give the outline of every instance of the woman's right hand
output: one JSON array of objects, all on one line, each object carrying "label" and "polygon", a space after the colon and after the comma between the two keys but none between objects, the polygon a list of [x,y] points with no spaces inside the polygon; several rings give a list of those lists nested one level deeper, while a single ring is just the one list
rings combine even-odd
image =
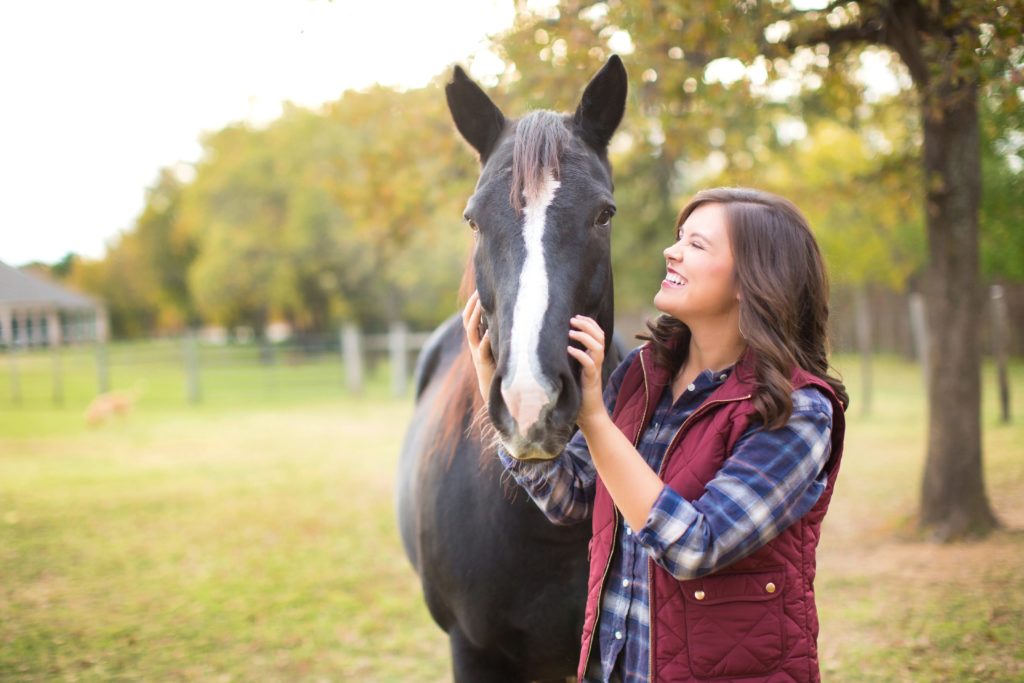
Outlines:
[{"label": "woman's right hand", "polygon": [[495,372],[495,362],[491,351],[489,329],[481,336],[479,332],[483,311],[478,291],[474,291],[467,302],[462,315],[462,320],[476,373],[480,392],[486,402]]}]

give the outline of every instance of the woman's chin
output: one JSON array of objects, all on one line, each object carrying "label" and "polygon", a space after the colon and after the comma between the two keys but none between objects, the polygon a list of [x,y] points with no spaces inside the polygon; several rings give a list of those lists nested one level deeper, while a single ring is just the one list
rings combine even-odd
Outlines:
[{"label": "woman's chin", "polygon": [[665,290],[661,290],[656,293],[653,299],[653,305],[659,312],[678,318],[678,314],[674,311],[670,301],[667,301],[668,297],[665,296]]}]

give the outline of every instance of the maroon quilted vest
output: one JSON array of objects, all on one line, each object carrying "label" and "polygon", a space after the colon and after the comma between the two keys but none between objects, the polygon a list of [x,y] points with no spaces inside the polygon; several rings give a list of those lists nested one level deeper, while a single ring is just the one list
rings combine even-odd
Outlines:
[{"label": "maroon quilted vest", "polygon": [[[827,464],[828,480],[826,491],[804,517],[751,555],[703,578],[679,581],[649,558],[648,572],[651,618],[650,677],[657,682],[729,681],[786,683],[820,681],[817,651],[818,622],[814,599],[815,551],[841,460],[845,422],[843,408],[829,384],[798,367],[790,376],[794,389],[812,385],[820,388],[833,402],[831,455]],[[685,421],[670,444],[660,470],[661,479],[689,501],[700,497],[756,414],[751,398],[756,388],[752,351],[748,349],[725,382]],[[599,478],[594,506],[587,601],[578,674],[581,680],[589,658],[605,579],[608,573],[619,525],[619,513]],[[663,392],[672,381],[669,373],[653,364],[650,346],[643,348],[624,376],[612,417],[617,426],[637,444]]]}]

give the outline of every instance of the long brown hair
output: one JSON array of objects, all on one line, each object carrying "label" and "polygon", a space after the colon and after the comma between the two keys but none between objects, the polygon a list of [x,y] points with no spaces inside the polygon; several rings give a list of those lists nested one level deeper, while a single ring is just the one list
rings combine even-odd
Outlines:
[{"label": "long brown hair", "polygon": [[[734,259],[735,274],[740,291],[739,326],[747,346],[754,352],[755,377],[758,388],[752,400],[767,430],[775,429],[786,425],[792,413],[790,371],[796,365],[820,378],[832,387],[845,409],[850,401],[844,385],[837,377],[829,374],[828,351],[829,281],[822,256],[806,219],[795,205],[782,197],[756,189],[727,187],[702,190],[682,210],[676,223],[676,233],[693,211],[703,204],[720,203],[726,211],[728,232]],[[647,324],[650,334],[638,337],[652,343],[656,362],[675,374],[682,365],[688,352],[690,331],[686,324],[668,315],[663,315]]]}]

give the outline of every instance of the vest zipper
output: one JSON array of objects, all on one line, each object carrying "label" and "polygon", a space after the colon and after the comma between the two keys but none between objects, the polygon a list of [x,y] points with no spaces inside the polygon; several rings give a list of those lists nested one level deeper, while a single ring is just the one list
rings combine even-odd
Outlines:
[{"label": "vest zipper", "polygon": [[[669,456],[677,440],[684,429],[698,415],[710,406],[725,403],[751,399],[752,394],[748,394],[741,397],[711,401],[706,402],[695,410],[680,426],[671,439],[660,464],[658,474],[660,480],[662,478]],[[649,683],[653,683],[653,649],[654,645],[653,634],[654,613],[652,608],[654,599],[653,580],[654,560],[648,555],[647,572],[649,610],[649,665],[647,679]],[[646,374],[645,376],[645,389],[646,387]]]},{"label": "vest zipper", "polygon": [[[587,654],[584,660],[584,674],[589,661],[592,649],[593,638],[598,628],[603,590],[612,561],[616,541],[619,518],[619,513],[617,507],[613,505],[614,521],[611,548],[601,580],[594,624],[587,645]],[[642,351],[640,363],[643,376],[645,397],[644,410],[633,442],[634,448],[638,448],[638,444],[642,433],[647,414],[647,407],[649,403],[649,391],[646,370],[643,364]]]}]

